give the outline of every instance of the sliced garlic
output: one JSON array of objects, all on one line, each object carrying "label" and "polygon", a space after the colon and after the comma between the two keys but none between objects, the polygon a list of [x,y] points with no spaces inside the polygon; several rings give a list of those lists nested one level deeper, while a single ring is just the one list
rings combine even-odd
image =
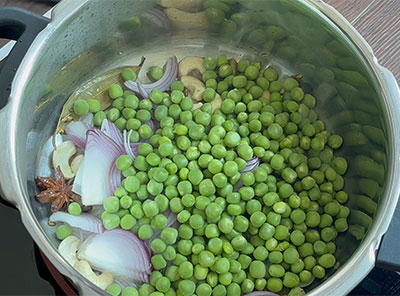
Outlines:
[{"label": "sliced garlic", "polygon": [[76,175],[83,161],[84,157],[84,155],[78,155],[75,157],[74,158],[71,163],[71,169],[74,174],[75,175]]},{"label": "sliced garlic", "polygon": [[60,167],[60,169],[66,179],[69,179],[74,177],[75,175],[71,168],[69,164],[69,160],[76,152],[75,144],[71,141],[66,141],[58,145],[56,149],[53,153],[53,164],[54,168]]},{"label": "sliced garlic", "polygon": [[59,253],[63,256],[65,260],[73,266],[77,263],[78,259],[77,258],[77,251],[78,245],[80,241],[76,236],[71,235],[64,239],[60,244],[58,248]]},{"label": "sliced garlic", "polygon": [[96,275],[92,269],[88,261],[84,260],[80,260],[75,264],[74,268],[90,281],[94,284],[100,288],[104,290],[111,284],[113,283],[114,279],[114,278],[110,273],[104,272],[99,275]]}]

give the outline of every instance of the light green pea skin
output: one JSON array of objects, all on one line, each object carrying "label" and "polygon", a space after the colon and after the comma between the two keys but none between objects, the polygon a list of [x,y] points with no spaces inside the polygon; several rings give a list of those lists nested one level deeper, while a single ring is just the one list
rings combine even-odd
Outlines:
[{"label": "light green pea skin", "polygon": [[58,226],[56,230],[56,235],[59,240],[63,240],[64,239],[70,235],[72,234],[72,232],[71,228],[67,225],[60,225],[62,226]]}]

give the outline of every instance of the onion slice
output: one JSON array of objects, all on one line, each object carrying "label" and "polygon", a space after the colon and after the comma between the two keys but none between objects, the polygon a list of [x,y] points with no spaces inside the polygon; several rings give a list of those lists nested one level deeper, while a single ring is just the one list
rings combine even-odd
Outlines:
[{"label": "onion slice", "polygon": [[94,233],[104,233],[104,228],[102,222],[99,218],[87,213],[83,213],[80,215],[76,216],[63,212],[59,211],[52,214],[49,218],[50,221],[58,222],[62,222],[67,224],[75,228],[79,228],[86,231]]},{"label": "onion slice", "polygon": [[72,187],[72,192],[73,192],[81,196],[82,194],[82,181],[84,169],[85,159],[85,157],[82,161],[80,166],[76,174]]},{"label": "onion slice", "polygon": [[126,130],[124,130],[123,135],[124,148],[127,155],[133,160],[137,157],[136,156],[134,153],[130,144],[130,137],[132,133],[132,130],[130,130],[127,134]]},{"label": "onion slice", "polygon": [[171,30],[171,23],[166,15],[162,10],[155,8],[153,8],[143,14],[142,13],[142,17],[146,18],[157,26],[166,30],[169,31]]},{"label": "onion slice", "polygon": [[160,89],[158,90],[164,91],[168,89],[173,81],[176,79],[178,72],[178,62],[176,56],[172,56],[174,57],[169,58],[166,65],[165,72],[162,78],[154,83],[148,84],[142,84],[139,82],[130,80],[125,82],[125,86],[129,89],[139,94],[143,98],[147,99],[151,91],[155,88]]},{"label": "onion slice", "polygon": [[92,267],[96,270],[109,273],[120,279],[133,282],[137,284],[148,282],[152,270],[152,266],[150,260],[150,252],[146,245],[135,235],[132,232],[119,229],[113,229],[100,234],[90,236],[81,246],[78,251],[78,258],[88,261]]},{"label": "onion slice", "polygon": [[143,143],[138,142],[140,143],[131,143],[130,146],[132,149],[134,155],[137,155],[138,154],[138,150],[139,146]]},{"label": "onion slice", "polygon": [[115,124],[107,119],[104,119],[101,126],[101,131],[103,132],[109,137],[117,144],[119,145],[123,145],[123,136],[121,132]]},{"label": "onion slice", "polygon": [[82,202],[85,205],[101,205],[103,201],[107,196],[112,195],[114,191],[121,183],[121,172],[115,167],[115,163],[118,157],[125,154],[122,144],[119,145],[103,132],[99,130],[89,130],[87,134],[87,140],[85,152],[85,157],[82,166],[82,176],[80,181]]},{"label": "onion slice", "polygon": [[253,157],[253,158],[247,161],[247,164],[243,171],[240,173],[243,174],[247,172],[251,172],[252,171],[258,167],[260,163],[260,159],[257,157]]},{"label": "onion slice", "polygon": [[147,98],[149,97],[149,93],[144,86],[144,85],[139,82],[137,84],[138,91],[141,97],[143,98]]},{"label": "onion slice", "polygon": [[150,126],[153,132],[154,135],[156,132],[160,127],[159,122],[155,119],[153,118],[149,120],[146,124]]},{"label": "onion slice", "polygon": [[92,126],[93,126],[93,123],[94,117],[93,113],[88,113],[88,114],[80,118],[80,121],[88,124]]},{"label": "onion slice", "polygon": [[76,121],[78,122],[73,122],[69,124],[65,127],[65,132],[74,143],[77,146],[81,148],[85,148],[86,142],[86,137],[87,131],[93,129],[93,125],[92,127],[89,123],[82,121]]}]

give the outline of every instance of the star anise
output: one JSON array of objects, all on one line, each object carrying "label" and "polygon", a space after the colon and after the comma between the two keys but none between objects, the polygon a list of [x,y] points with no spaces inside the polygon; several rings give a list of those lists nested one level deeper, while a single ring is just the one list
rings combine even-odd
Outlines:
[{"label": "star anise", "polygon": [[72,187],[73,179],[70,179],[67,183],[62,172],[58,166],[56,169],[56,179],[49,177],[37,177],[36,182],[38,186],[44,189],[44,190],[36,195],[37,199],[42,203],[51,203],[51,211],[55,212],[63,208],[68,206],[71,202],[77,202],[81,205],[81,200],[80,196],[72,192]]}]

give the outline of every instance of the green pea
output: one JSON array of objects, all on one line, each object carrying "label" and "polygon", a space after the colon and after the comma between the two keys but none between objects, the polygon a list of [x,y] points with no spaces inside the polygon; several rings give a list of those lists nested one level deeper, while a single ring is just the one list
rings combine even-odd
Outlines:
[{"label": "green pea", "polygon": [[259,69],[254,66],[250,65],[251,66],[246,67],[244,74],[249,80],[254,80],[258,77],[259,73]]},{"label": "green pea", "polygon": [[192,263],[188,262],[190,261],[184,261],[178,268],[178,272],[179,276],[183,279],[188,279],[192,277],[194,271]]},{"label": "green pea", "polygon": [[176,241],[178,235],[178,231],[176,229],[168,227],[168,228],[163,229],[161,232],[161,236],[160,236],[163,241],[168,244],[174,244]]},{"label": "green pea", "polygon": [[136,81],[137,75],[136,77],[136,73],[132,70],[134,69],[129,68],[125,68],[122,72],[121,75],[124,81],[130,81],[128,80]]},{"label": "green pea", "polygon": [[[83,116],[89,113],[90,109],[90,106],[87,101],[83,100],[80,99],[80,100],[75,101],[73,108],[75,114],[79,116]],[[100,111],[99,109],[98,111]]]},{"label": "green pea", "polygon": [[150,239],[153,234],[153,231],[150,225],[141,225],[139,229],[138,235],[140,239],[145,240]]},{"label": "green pea", "polygon": [[158,66],[155,66],[151,68],[150,73],[151,78],[156,81],[160,79],[161,79],[164,74],[164,72],[162,68]]},{"label": "green pea", "polygon": [[69,225],[60,225],[62,226],[58,226],[56,230],[56,235],[59,240],[63,240],[64,239],[72,234],[72,230]]},{"label": "green pea", "polygon": [[294,273],[290,272],[286,272],[284,276],[283,283],[284,286],[289,288],[293,288],[297,286],[299,286],[298,285],[300,281],[299,276]]},{"label": "green pea", "polygon": [[232,67],[230,65],[226,64],[222,65],[221,65],[219,69],[219,73],[218,73],[220,77],[224,78],[227,77],[232,74]]},{"label": "green pea", "polygon": [[267,288],[269,291],[278,293],[279,292],[283,289],[283,284],[281,279],[277,278],[269,278],[267,282]]},{"label": "green pea", "polygon": [[266,267],[264,263],[260,261],[256,260],[254,261],[252,261],[249,267],[249,271],[250,275],[254,278],[259,279],[264,277],[266,273]]},{"label": "green pea", "polygon": [[116,296],[120,295],[120,294],[122,290],[120,285],[116,283],[114,283],[110,285],[106,288],[106,292],[110,294],[111,295]]},{"label": "green pea", "polygon": [[201,284],[197,286],[196,290],[196,294],[199,296],[210,296],[212,292],[212,289],[210,285],[206,283],[201,283]]},{"label": "green pea", "polygon": [[133,287],[129,287],[129,286],[125,288],[122,291],[121,296],[135,296],[139,295],[137,289]]},{"label": "green pea", "polygon": [[123,91],[120,85],[116,84],[113,84],[108,90],[109,95],[111,99],[115,99],[119,97],[123,96]]},{"label": "green pea", "polygon": [[79,216],[81,214],[82,210],[80,204],[76,202],[73,202],[69,204],[68,209],[68,213],[74,216]]},{"label": "green pea", "polygon": [[321,279],[325,277],[325,272],[326,274],[324,267],[323,267],[319,265],[315,265],[312,269],[312,273],[317,279]]}]

